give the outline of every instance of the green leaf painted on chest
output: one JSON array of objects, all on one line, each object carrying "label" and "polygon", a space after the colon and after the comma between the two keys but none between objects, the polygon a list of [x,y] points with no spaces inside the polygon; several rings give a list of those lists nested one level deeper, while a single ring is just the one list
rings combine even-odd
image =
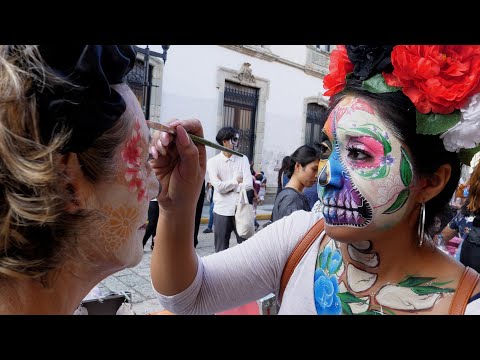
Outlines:
[{"label": "green leaf painted on chest", "polygon": [[342,301],[341,303],[342,307],[342,314],[347,315],[351,315],[353,314],[351,309],[349,305],[346,303]]},{"label": "green leaf painted on chest", "polygon": [[431,285],[436,286],[443,286],[452,282],[453,281],[447,281],[445,282],[431,282]]},{"label": "green leaf painted on chest", "polygon": [[326,269],[327,271],[330,267],[330,265],[332,254],[332,252],[330,252],[327,257],[326,264]]},{"label": "green leaf painted on chest", "polygon": [[382,315],[379,311],[373,310],[367,310],[367,311],[358,313],[355,315]]},{"label": "green leaf painted on chest", "polygon": [[419,295],[427,295],[437,293],[450,293],[455,292],[455,289],[449,288],[442,288],[434,286],[414,286],[410,288],[413,292]]},{"label": "green leaf painted on chest", "polygon": [[367,302],[357,297],[349,292],[344,292],[342,293],[338,293],[337,295],[342,302],[349,303],[365,303]]},{"label": "green leaf painted on chest", "polygon": [[417,277],[409,275],[405,278],[405,279],[398,284],[398,286],[405,287],[411,287],[416,286],[433,280],[436,278],[430,277]]}]

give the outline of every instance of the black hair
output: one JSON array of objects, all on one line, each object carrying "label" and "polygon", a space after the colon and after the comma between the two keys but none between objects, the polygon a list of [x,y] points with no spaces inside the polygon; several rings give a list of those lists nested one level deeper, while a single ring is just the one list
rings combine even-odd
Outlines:
[{"label": "black hair", "polygon": [[345,89],[331,98],[331,102],[327,113],[327,117],[336,105],[347,95],[354,95],[371,101],[381,116],[385,124],[397,138],[404,142],[411,151],[411,158],[414,174],[427,177],[431,177],[440,166],[448,163],[451,167],[451,173],[450,178],[444,188],[440,193],[425,204],[426,208],[425,229],[426,233],[432,237],[435,235],[434,220],[436,216],[443,222],[450,213],[448,204],[456,188],[460,178],[461,165],[456,153],[450,152],[446,150],[439,136],[416,134],[416,108],[409,98],[400,91],[380,94],[369,92],[363,89],[360,81],[355,79],[348,79]]},{"label": "black hair", "polygon": [[277,194],[283,187],[283,179],[282,179],[284,172],[288,171],[287,170],[290,166],[290,156],[285,156],[282,160],[282,164],[280,169],[279,169],[277,182],[278,180],[278,185]]},{"label": "black hair", "polygon": [[317,149],[310,145],[303,145],[296,149],[294,153],[290,157],[290,165],[287,171],[287,175],[289,179],[293,175],[296,163],[300,163],[303,168],[310,163],[316,160],[320,160],[320,154]]},{"label": "black hair", "polygon": [[237,135],[239,131],[232,127],[222,127],[218,132],[216,137],[216,141],[221,145],[223,146],[223,141],[228,140],[229,140],[235,137],[236,133]]}]

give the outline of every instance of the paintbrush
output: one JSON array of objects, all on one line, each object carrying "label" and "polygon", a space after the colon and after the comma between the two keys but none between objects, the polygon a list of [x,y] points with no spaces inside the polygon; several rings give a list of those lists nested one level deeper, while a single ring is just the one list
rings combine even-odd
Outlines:
[{"label": "paintbrush", "polygon": [[[243,154],[233,150],[209,141],[203,138],[187,133],[193,142],[201,144],[223,151],[243,157]],[[146,120],[148,127],[160,131],[166,132],[176,137],[176,131],[172,128],[166,126],[159,123],[148,120]]]}]

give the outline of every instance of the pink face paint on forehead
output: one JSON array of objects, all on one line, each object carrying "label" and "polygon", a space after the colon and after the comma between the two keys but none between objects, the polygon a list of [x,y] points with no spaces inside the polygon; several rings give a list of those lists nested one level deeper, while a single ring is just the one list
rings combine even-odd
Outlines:
[{"label": "pink face paint on forehead", "polygon": [[349,96],[347,96],[341,100],[331,112],[324,126],[323,130],[332,141],[334,137],[334,130],[339,122],[345,115],[349,115],[356,111],[363,111],[373,115],[377,115],[374,109],[366,100]]}]

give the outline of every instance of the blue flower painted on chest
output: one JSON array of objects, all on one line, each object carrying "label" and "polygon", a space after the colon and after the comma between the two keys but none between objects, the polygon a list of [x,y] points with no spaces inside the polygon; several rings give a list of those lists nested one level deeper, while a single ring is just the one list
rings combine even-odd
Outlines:
[{"label": "blue flower painted on chest", "polygon": [[318,315],[339,315],[342,311],[341,303],[338,294],[338,277],[336,274],[341,267],[342,261],[342,256],[339,250],[326,247],[319,256],[317,264],[317,268],[314,275],[314,293],[316,310]]}]

